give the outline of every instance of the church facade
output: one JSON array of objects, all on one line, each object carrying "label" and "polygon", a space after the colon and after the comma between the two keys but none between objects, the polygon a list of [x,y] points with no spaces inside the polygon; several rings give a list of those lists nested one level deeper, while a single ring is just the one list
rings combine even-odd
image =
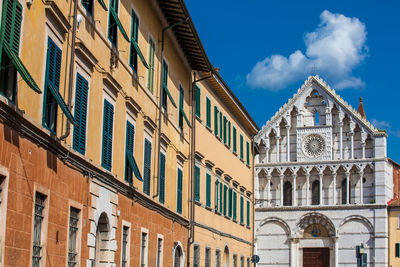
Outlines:
[{"label": "church facade", "polygon": [[259,266],[290,267],[299,266],[329,266],[334,267],[357,266],[357,261],[364,260],[371,266],[387,266],[388,258],[388,226],[387,203],[393,196],[393,167],[386,154],[387,133],[377,129],[366,120],[361,98],[358,112],[346,102],[317,75],[308,78],[298,91],[262,128],[254,139],[259,152],[255,159],[255,186],[256,190],[255,227],[255,240],[256,252],[260,257]]}]

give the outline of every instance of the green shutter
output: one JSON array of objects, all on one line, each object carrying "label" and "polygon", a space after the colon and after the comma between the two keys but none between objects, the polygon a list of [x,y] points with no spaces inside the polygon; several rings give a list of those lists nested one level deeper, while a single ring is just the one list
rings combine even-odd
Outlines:
[{"label": "green shutter", "polygon": [[223,193],[223,214],[226,215],[227,213],[227,200],[228,188],[225,184],[224,186]]},{"label": "green shutter", "polygon": [[237,128],[233,127],[233,152],[237,153],[237,134],[236,129]]},{"label": "green shutter", "polygon": [[197,166],[195,166],[195,201],[199,202],[200,200],[200,168]]},{"label": "green shutter", "polygon": [[165,201],[165,167],[166,159],[164,154],[162,153],[160,153],[160,165],[159,184],[159,199],[160,203],[164,203]]},{"label": "green shutter", "polygon": [[244,160],[243,159],[244,155],[243,148],[243,137],[244,136],[240,135],[240,159]]},{"label": "green shutter", "polygon": [[78,73],[76,78],[75,99],[75,111],[74,115],[76,122],[73,133],[73,148],[77,151],[84,155],[86,146],[86,127],[87,111],[88,91],[89,87],[88,86],[88,81],[85,79]]},{"label": "green shutter", "polygon": [[222,215],[223,211],[223,186],[221,182],[219,184],[219,211]]},{"label": "green shutter", "polygon": [[246,216],[247,214],[246,219],[247,217],[246,224],[248,228],[250,225],[250,202],[251,201],[247,200],[247,212]]},{"label": "green shutter", "polygon": [[233,220],[235,220],[236,222],[237,216],[237,193],[235,190],[233,193]]},{"label": "green shutter", "polygon": [[113,105],[106,100],[104,100],[103,122],[103,132],[102,153],[102,166],[109,171],[111,171],[112,161],[112,153],[113,131],[113,125],[114,109]]},{"label": "green shutter", "polygon": [[154,59],[155,45],[153,39],[149,38],[149,67],[147,87],[150,92],[153,93],[154,75]]},{"label": "green shutter", "polygon": [[208,173],[206,173],[206,205],[207,207],[211,207],[211,175]]},{"label": "green shutter", "polygon": [[249,142],[246,142],[246,164],[249,165],[250,165],[250,149]]},{"label": "green shutter", "polygon": [[103,0],[98,0],[98,1],[105,11],[108,11],[107,7]]},{"label": "green shutter", "polygon": [[209,98],[206,98],[206,126],[210,128],[211,128],[211,102]]},{"label": "green shutter", "polygon": [[223,141],[225,145],[227,142],[227,120],[225,116],[223,116]]},{"label": "green shutter", "polygon": [[183,126],[183,120],[184,118],[186,122],[189,127],[191,128],[191,124],[190,124],[189,120],[184,111],[184,90],[181,85],[179,89],[179,114],[180,112],[179,121],[179,127],[182,128]]},{"label": "green shutter", "polygon": [[398,258],[400,257],[400,243],[396,243],[395,246],[395,257]]},{"label": "green shutter", "polygon": [[218,135],[218,112],[219,112],[217,107],[215,105],[214,107],[214,133],[217,137]]},{"label": "green shutter", "polygon": [[125,180],[130,183],[133,184],[132,173],[133,172],[135,176],[138,180],[142,181],[142,177],[140,173],[139,169],[133,154],[134,148],[134,126],[128,121],[127,120],[126,137],[126,159],[127,161],[125,173]]},{"label": "green shutter", "polygon": [[182,170],[178,169],[177,190],[177,212],[181,214],[182,212],[182,178]]},{"label": "green shutter", "polygon": [[244,201],[243,196],[240,196],[240,224],[243,224],[244,222]]},{"label": "green shutter", "polygon": [[216,179],[215,184],[215,209],[216,211],[220,211],[219,206],[219,181],[220,180]]},{"label": "green shutter", "polygon": [[222,112],[220,112],[219,115],[220,132],[220,138],[222,141],[223,137],[223,121]]},{"label": "green shutter", "polygon": [[232,188],[229,188],[228,201],[228,208],[229,206],[228,212],[228,216],[232,218],[232,208],[233,208],[232,206],[233,202],[232,204],[233,198],[233,193]]},{"label": "green shutter", "polygon": [[120,21],[118,16],[116,12],[112,6],[110,8],[110,12],[117,25],[117,26],[119,29],[121,33],[126,40],[127,41],[129,42],[130,40],[125,30],[122,25],[121,21]]},{"label": "green shutter", "polygon": [[231,123],[232,122],[228,121],[228,146],[231,147]]},{"label": "green shutter", "polygon": [[200,117],[201,113],[200,115],[201,103],[201,95],[200,86],[199,88],[196,84],[195,87],[195,112],[196,116]]},{"label": "green shutter", "polygon": [[[163,64],[163,85],[162,83],[163,91],[163,98],[167,97],[165,96],[166,94],[175,108],[177,107],[174,100],[173,100],[172,96],[169,91],[168,88],[168,66],[164,59]],[[166,99],[165,98],[165,103],[166,103]],[[165,106],[164,108],[166,108],[166,105]]]},{"label": "green shutter", "polygon": [[150,195],[150,189],[151,169],[151,142],[145,138],[144,162],[143,179],[143,192],[148,195]]}]

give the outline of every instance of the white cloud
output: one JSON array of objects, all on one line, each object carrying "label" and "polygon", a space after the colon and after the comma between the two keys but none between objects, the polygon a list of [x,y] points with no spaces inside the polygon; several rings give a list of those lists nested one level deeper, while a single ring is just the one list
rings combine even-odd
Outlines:
[{"label": "white cloud", "polygon": [[326,10],[320,14],[321,22],[314,32],[307,33],[303,36],[306,47],[305,55],[298,49],[288,57],[280,55],[273,55],[256,64],[247,76],[247,84],[251,87],[268,89],[266,90],[278,91],[294,82],[304,79],[316,69],[318,74],[328,79],[336,89],[349,88],[358,88],[364,84],[359,78],[352,76],[352,70],[362,62],[367,53],[367,48],[365,44],[367,32],[364,23],[360,22],[358,18],[350,18],[340,14],[334,14]]},{"label": "white cloud", "polygon": [[372,125],[373,125],[377,128],[391,128],[391,126],[389,122],[385,121],[379,121],[376,119],[372,119],[371,121]]}]

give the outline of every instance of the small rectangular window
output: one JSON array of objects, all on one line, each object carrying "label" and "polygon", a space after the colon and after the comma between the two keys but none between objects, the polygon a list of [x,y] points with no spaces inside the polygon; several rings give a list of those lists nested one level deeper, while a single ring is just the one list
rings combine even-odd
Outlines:
[{"label": "small rectangular window", "polygon": [[221,260],[220,257],[220,250],[217,249],[216,252],[215,257],[216,255],[215,260],[215,267],[219,267],[221,266],[220,261]]},{"label": "small rectangular window", "polygon": [[149,67],[148,72],[148,76],[147,87],[150,92],[153,93],[154,73],[155,64],[154,62],[155,46],[154,42],[152,38],[149,38],[149,58],[148,63]]},{"label": "small rectangular window", "polygon": [[141,249],[140,266],[143,267],[147,267],[147,236],[148,238],[147,233],[143,232],[142,231],[141,240]]},{"label": "small rectangular window", "polygon": [[395,256],[396,258],[400,257],[400,243],[396,243],[395,246]]},{"label": "small rectangular window", "polygon": [[237,267],[237,256],[235,253],[233,256],[233,267]]},{"label": "small rectangular window", "polygon": [[198,245],[194,245],[193,258],[193,267],[200,267],[200,246]]},{"label": "small rectangular window", "polygon": [[247,258],[247,267],[250,267],[250,258]]},{"label": "small rectangular window", "polygon": [[162,265],[163,249],[163,240],[162,238],[158,238],[157,241],[157,263],[156,267],[161,267]]},{"label": "small rectangular window", "polygon": [[68,255],[68,267],[75,267],[80,259],[77,257],[78,253],[77,248],[77,240],[78,228],[79,216],[80,210],[72,207],[70,208],[69,227],[69,234]]},{"label": "small rectangular window", "polygon": [[207,96],[206,101],[206,126],[210,128],[211,128],[211,102],[209,98]]},{"label": "small rectangular window", "polygon": [[240,267],[244,267],[244,258],[245,257],[241,256],[240,261]]},{"label": "small rectangular window", "polygon": [[206,248],[205,251],[205,267],[211,267],[211,250],[210,248]]},{"label": "small rectangular window", "polygon": [[128,252],[129,244],[128,246],[129,236],[129,227],[127,226],[123,226],[122,237],[122,252],[121,267],[127,267],[128,265],[128,256],[129,250]]},{"label": "small rectangular window", "polygon": [[45,255],[42,255],[41,250],[42,252],[42,230],[44,218],[44,212],[46,201],[46,196],[38,192],[36,192],[35,196],[34,219],[33,241],[32,258],[32,267],[38,267],[41,265],[42,259]]}]

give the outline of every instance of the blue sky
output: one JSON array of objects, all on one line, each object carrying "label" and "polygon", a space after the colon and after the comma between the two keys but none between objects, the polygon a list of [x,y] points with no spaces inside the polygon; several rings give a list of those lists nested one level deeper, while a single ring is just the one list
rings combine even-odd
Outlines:
[{"label": "blue sky", "polygon": [[[207,53],[213,65],[219,67],[222,76],[260,127],[294,94],[308,76],[313,74],[314,65],[319,75],[324,79],[348,102],[357,109],[361,86],[367,119],[377,127],[388,131],[388,156],[400,163],[400,126],[398,117],[400,113],[400,84],[398,80],[400,76],[400,1],[354,0],[356,1],[330,0],[319,1],[309,0],[270,0],[238,1],[185,0],[188,8]],[[337,57],[338,50],[346,52]]]}]

